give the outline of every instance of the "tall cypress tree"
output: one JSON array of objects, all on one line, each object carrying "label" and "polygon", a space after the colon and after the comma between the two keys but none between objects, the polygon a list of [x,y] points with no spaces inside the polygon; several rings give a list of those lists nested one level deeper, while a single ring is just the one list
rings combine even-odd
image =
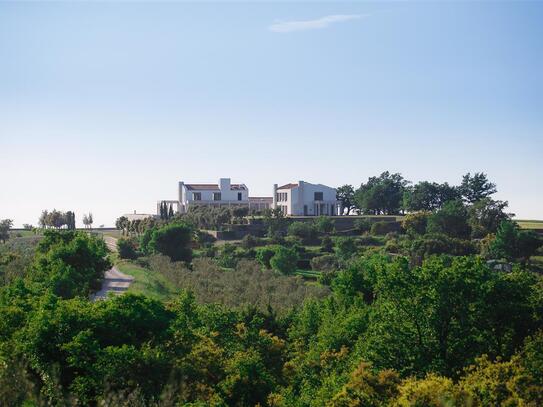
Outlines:
[{"label": "tall cypress tree", "polygon": [[164,201],[162,201],[160,205],[160,219],[164,219]]},{"label": "tall cypress tree", "polygon": [[173,218],[174,215],[173,210],[172,204],[170,204],[169,209],[168,219],[169,218]]}]

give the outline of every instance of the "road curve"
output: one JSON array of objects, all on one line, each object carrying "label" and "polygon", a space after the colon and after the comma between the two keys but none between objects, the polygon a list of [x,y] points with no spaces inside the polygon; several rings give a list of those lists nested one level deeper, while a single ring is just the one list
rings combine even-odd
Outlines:
[{"label": "road curve", "polygon": [[97,292],[93,295],[92,300],[99,300],[107,298],[108,293],[112,293],[116,295],[122,294],[127,290],[134,279],[134,277],[125,274],[119,271],[116,267],[112,267],[111,269],[105,272],[104,279],[102,283],[102,288]]}]

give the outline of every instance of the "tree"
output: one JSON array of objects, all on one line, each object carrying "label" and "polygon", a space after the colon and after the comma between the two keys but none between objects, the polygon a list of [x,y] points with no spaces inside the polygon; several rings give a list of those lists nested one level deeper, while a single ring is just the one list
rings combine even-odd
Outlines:
[{"label": "tree", "polygon": [[293,274],[297,269],[297,263],[299,259],[297,252],[294,249],[281,246],[279,246],[270,260],[270,264],[273,269],[278,271],[284,274]]},{"label": "tree", "polygon": [[150,235],[150,239],[146,246],[145,251],[153,253],[160,253],[169,257],[173,261],[181,261],[190,262],[192,258],[192,250],[191,246],[192,236],[192,230],[188,225],[180,223],[173,223],[162,227],[154,229]]},{"label": "tree", "polygon": [[128,227],[128,218],[124,216],[122,216],[118,218],[115,223],[116,228],[121,231],[122,234],[124,235]]},{"label": "tree", "polygon": [[466,208],[461,201],[451,201],[442,206],[444,207],[431,215],[428,220],[427,233],[444,234],[448,236],[461,239],[466,239],[470,237],[471,229],[468,223],[468,213]]},{"label": "tree", "polygon": [[9,239],[10,235],[9,236],[9,231],[13,225],[13,221],[10,219],[4,219],[0,221],[0,241],[1,239],[4,244],[6,242],[5,241]]},{"label": "tree", "polygon": [[137,248],[134,241],[133,238],[121,238],[117,240],[117,251],[121,259],[135,259],[138,257]]},{"label": "tree", "polygon": [[402,206],[402,200],[405,189],[409,182],[404,179],[399,173],[391,174],[387,171],[382,173],[379,177],[370,177],[365,185],[363,182],[360,187],[355,193],[355,200],[357,208],[366,214],[383,215],[391,215],[398,214]]},{"label": "tree", "polygon": [[423,181],[418,183],[411,188],[406,188],[403,199],[404,208],[409,211],[433,211],[442,207],[446,202],[460,198],[460,194],[456,188],[448,185],[448,183],[440,184]]},{"label": "tree", "polygon": [[477,238],[481,238],[491,233],[495,233],[502,221],[503,222],[511,219],[512,214],[507,213],[503,210],[508,206],[508,201],[496,201],[486,197],[474,202],[468,209],[469,220],[468,221],[472,230],[472,237]]},{"label": "tree", "polygon": [[355,194],[353,186],[347,184],[337,188],[336,192],[337,198],[341,205],[341,215],[343,215],[346,209],[346,215],[349,215],[351,211],[355,206]]},{"label": "tree", "polygon": [[170,204],[169,209],[168,215],[168,219],[170,219],[174,217],[174,213],[172,204]]},{"label": "tree", "polygon": [[87,228],[91,228],[92,229],[93,220],[93,216],[92,213],[89,212],[88,214],[84,214],[82,219],[83,223]]},{"label": "tree", "polygon": [[474,203],[480,200],[488,197],[497,192],[496,185],[488,180],[487,175],[481,172],[482,173],[475,173],[473,176],[469,173],[463,176],[462,182],[459,188],[459,190],[464,200],[469,203]]},{"label": "tree", "polygon": [[489,252],[491,256],[511,261],[520,260],[524,265],[529,259],[543,243],[537,234],[532,231],[524,231],[519,229],[517,224],[509,220],[504,220],[500,225],[497,231],[494,239],[489,246]]},{"label": "tree", "polygon": [[64,298],[70,298],[76,296],[88,296],[90,292],[99,289],[104,272],[111,266],[106,257],[107,248],[103,240],[82,232],[66,231],[46,231],[36,250],[36,256],[30,274],[31,280],[51,289],[53,293]]},{"label": "tree", "polygon": [[270,210],[265,211],[264,216],[264,224],[267,229],[267,233],[268,237],[277,238],[275,237],[281,236],[284,232],[286,224],[285,217],[281,209],[279,208],[275,208]]}]

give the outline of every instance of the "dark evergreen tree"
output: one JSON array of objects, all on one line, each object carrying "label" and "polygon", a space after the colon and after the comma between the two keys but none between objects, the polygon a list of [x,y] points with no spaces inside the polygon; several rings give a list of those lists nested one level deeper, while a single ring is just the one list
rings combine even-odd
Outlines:
[{"label": "dark evergreen tree", "polygon": [[173,218],[174,214],[172,204],[170,204],[169,208],[168,219]]}]

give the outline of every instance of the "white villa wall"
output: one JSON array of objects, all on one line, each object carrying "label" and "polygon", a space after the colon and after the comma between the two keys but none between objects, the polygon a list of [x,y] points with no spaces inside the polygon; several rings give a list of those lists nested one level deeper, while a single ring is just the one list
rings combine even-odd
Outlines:
[{"label": "white villa wall", "polygon": [[[316,203],[326,205],[326,207],[323,211],[323,214],[333,215],[337,215],[337,206],[336,189],[320,184],[313,184],[302,181],[299,181],[296,187],[281,189],[277,189],[275,193],[286,193],[287,199],[284,201],[277,200],[277,206],[287,206],[286,215],[304,216],[304,212],[309,216],[314,216],[319,214],[315,209],[315,203],[314,196],[315,192],[323,192],[323,199]],[[307,212],[304,211],[304,206],[307,206]]]}]

